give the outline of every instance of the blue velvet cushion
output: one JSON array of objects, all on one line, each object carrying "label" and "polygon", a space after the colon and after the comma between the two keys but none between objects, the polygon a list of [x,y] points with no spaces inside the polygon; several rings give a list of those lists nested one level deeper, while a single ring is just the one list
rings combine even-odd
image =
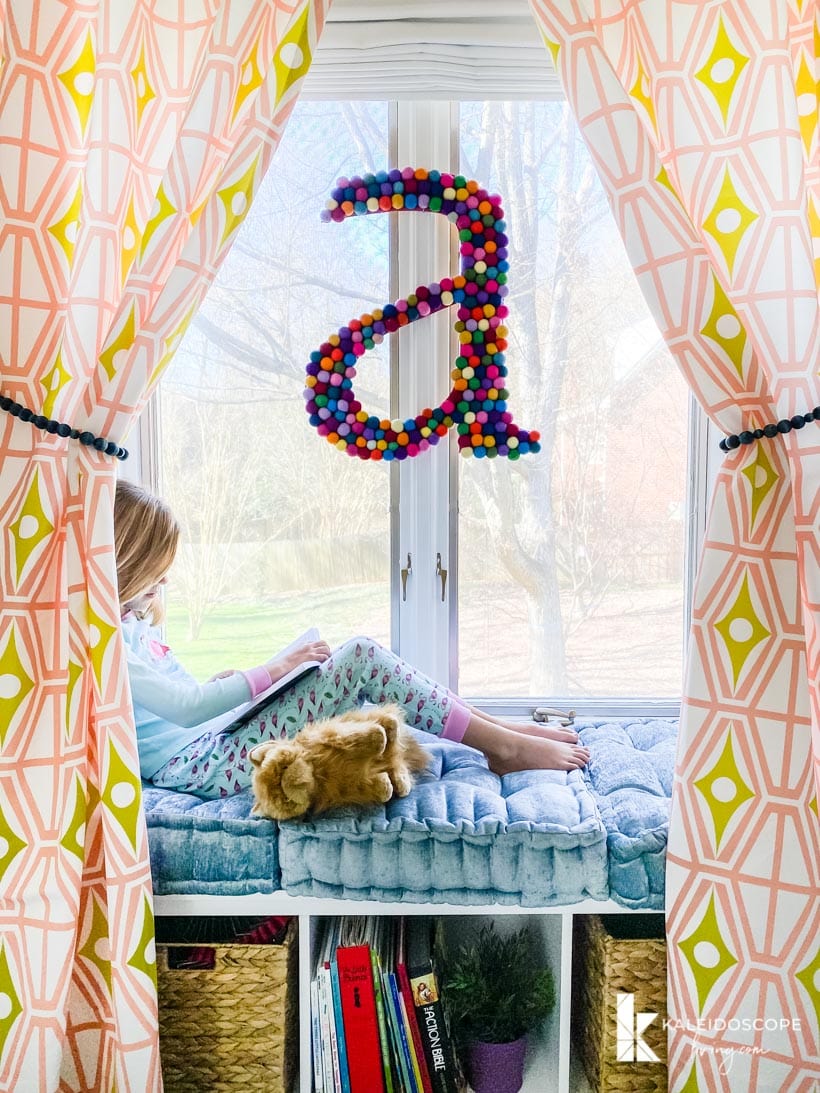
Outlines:
[{"label": "blue velvet cushion", "polygon": [[537,906],[569,904],[588,898],[605,899],[608,895],[605,833],[582,772],[528,771],[500,778],[489,771],[485,757],[473,748],[417,733],[431,754],[430,772],[422,776],[409,796],[376,808],[340,810],[312,821],[292,821],[280,823],[279,848],[283,887],[292,894],[389,901]]},{"label": "blue velvet cushion", "polygon": [[592,752],[586,776],[607,834],[610,897],[628,908],[663,909],[665,889],[665,865],[678,721],[666,719],[590,720],[578,723],[581,740]]},{"label": "blue velvet cushion", "polygon": [[187,893],[224,895],[274,892],[282,886],[294,894],[391,901],[550,906],[610,897],[629,908],[662,909],[664,898],[664,875],[677,721],[656,719],[581,721],[576,727],[593,754],[586,772],[528,771],[499,778],[488,770],[485,757],[471,748],[418,733],[431,755],[431,766],[408,797],[377,808],[340,810],[312,821],[277,823],[249,815],[253,801],[250,791],[212,802],[188,794],[143,786],[154,889],[158,895]]},{"label": "blue velvet cushion", "polygon": [[183,894],[236,895],[273,892],[281,889],[280,880],[276,822],[249,815],[254,802],[250,790],[223,799],[207,801],[186,793],[158,788],[149,784],[143,784],[143,804],[147,821],[149,848],[154,892],[158,895]]}]

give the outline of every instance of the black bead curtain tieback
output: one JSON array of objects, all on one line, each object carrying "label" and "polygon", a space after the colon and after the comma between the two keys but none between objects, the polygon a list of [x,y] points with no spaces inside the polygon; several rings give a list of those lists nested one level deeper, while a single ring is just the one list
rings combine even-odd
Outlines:
[{"label": "black bead curtain tieback", "polygon": [[124,460],[128,458],[128,451],[116,443],[94,435],[89,431],[80,431],[67,424],[48,418],[41,414],[36,414],[21,404],[6,396],[0,396],[0,409],[51,434],[66,438],[78,440],[82,444],[93,448],[105,454]]},{"label": "black bead curtain tieback", "polygon": [[799,429],[814,421],[820,421],[820,407],[816,407],[811,411],[793,416],[789,419],[783,419],[775,423],[770,423],[760,428],[742,431],[738,434],[732,434],[722,439],[719,445],[722,451],[727,452],[752,443],[763,438],[773,438],[781,434],[786,434],[795,429]]}]

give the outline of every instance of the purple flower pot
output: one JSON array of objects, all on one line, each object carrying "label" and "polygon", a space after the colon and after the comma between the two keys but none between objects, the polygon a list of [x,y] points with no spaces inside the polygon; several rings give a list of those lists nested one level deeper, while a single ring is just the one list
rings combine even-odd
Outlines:
[{"label": "purple flower pot", "polygon": [[527,1047],[527,1038],[525,1036],[515,1041],[507,1043],[489,1043],[478,1041],[471,1042],[467,1047],[469,1076],[471,1086],[475,1093],[518,1093],[523,1084],[524,1061]]}]

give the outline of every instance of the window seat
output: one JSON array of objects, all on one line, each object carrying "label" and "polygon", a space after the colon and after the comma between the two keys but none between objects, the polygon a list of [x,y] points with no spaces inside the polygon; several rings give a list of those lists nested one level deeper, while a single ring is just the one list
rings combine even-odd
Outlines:
[{"label": "window seat", "polygon": [[225,800],[205,801],[184,793],[143,786],[155,894],[243,895],[284,890],[292,895],[378,901],[548,907],[609,898],[631,909],[663,909],[664,869],[677,722],[672,719],[628,719],[576,721],[582,741],[591,748],[591,760],[585,772],[528,771],[499,777],[488,770],[485,757],[470,747],[418,733],[432,754],[431,770],[420,779],[409,796],[372,809],[342,809],[313,820],[276,823],[250,815],[253,801],[250,790]]}]

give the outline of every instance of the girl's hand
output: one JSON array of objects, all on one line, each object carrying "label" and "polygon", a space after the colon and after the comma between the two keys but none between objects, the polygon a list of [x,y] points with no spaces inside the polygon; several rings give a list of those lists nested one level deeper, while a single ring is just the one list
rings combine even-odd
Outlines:
[{"label": "girl's hand", "polygon": [[287,655],[273,658],[264,664],[273,684],[301,664],[307,661],[316,661],[323,662],[329,658],[331,650],[327,642],[319,640],[319,641],[310,642],[298,647]]},{"label": "girl's hand", "polygon": [[231,669],[227,670],[224,670],[216,674],[209,678],[207,682],[211,682],[215,681],[219,679],[226,678],[235,674],[236,674],[236,670]]}]

